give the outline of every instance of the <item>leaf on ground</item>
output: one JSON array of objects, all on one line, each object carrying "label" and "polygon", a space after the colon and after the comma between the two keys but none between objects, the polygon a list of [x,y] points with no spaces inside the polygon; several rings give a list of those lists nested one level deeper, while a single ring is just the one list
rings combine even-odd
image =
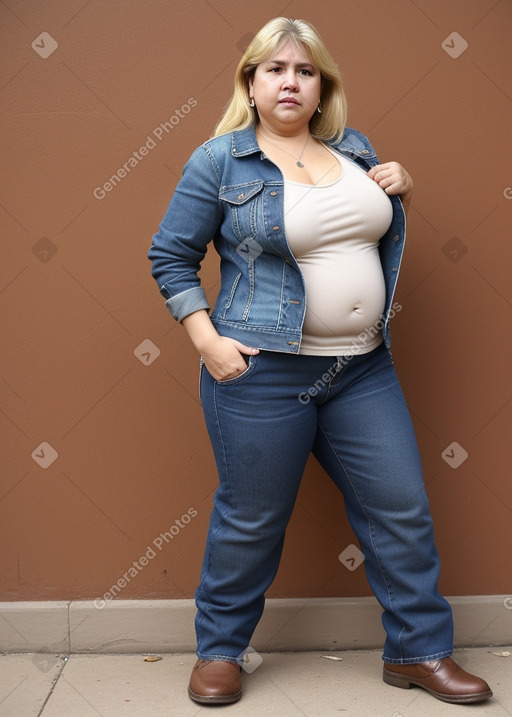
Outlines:
[{"label": "leaf on ground", "polygon": [[507,650],[505,651],[497,652],[493,651],[489,651],[489,653],[496,656],[505,657],[509,657],[511,654],[511,652]]}]

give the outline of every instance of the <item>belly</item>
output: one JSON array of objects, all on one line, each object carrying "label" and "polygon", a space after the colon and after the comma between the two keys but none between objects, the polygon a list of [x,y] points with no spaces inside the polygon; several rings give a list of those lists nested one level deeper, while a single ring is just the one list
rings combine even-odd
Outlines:
[{"label": "belly", "polygon": [[338,252],[327,260],[320,262],[303,260],[299,262],[304,277],[307,290],[306,298],[307,304],[303,333],[312,338],[326,339],[340,337],[353,337],[377,324],[384,310],[386,291],[377,245],[362,251]]}]

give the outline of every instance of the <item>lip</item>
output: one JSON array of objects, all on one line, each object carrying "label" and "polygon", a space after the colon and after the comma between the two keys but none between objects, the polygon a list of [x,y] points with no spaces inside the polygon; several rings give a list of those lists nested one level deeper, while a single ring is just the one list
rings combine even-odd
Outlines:
[{"label": "lip", "polygon": [[280,105],[281,104],[293,104],[298,105],[299,103],[295,98],[291,97],[286,97],[279,100]]}]

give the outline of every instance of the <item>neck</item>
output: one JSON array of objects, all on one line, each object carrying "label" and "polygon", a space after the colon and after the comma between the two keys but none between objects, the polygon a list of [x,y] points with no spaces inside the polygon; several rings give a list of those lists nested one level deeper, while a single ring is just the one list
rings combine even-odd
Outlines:
[{"label": "neck", "polygon": [[260,121],[256,126],[256,135],[263,139],[267,139],[270,141],[277,141],[277,142],[285,140],[296,141],[298,144],[305,143],[310,133],[309,130],[309,125],[298,127],[300,128],[286,126],[282,128],[275,128],[265,124]]}]

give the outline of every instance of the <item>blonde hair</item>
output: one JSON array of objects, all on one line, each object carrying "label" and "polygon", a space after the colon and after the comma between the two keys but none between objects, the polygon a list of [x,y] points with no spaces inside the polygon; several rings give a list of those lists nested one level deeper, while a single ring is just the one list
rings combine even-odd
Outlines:
[{"label": "blonde hair", "polygon": [[315,138],[322,140],[338,140],[342,137],[346,123],[347,109],[346,99],[340,74],[336,63],[327,50],[317,30],[309,23],[303,20],[278,17],[269,21],[257,34],[250,43],[242,57],[235,73],[233,95],[214,132],[214,137],[236,130],[244,129],[257,123],[257,111],[249,105],[248,82],[253,75],[258,65],[274,54],[279,46],[287,40],[291,40],[308,51],[315,66],[321,74],[322,86],[320,98],[322,113],[315,112],[310,121],[310,131]]}]

